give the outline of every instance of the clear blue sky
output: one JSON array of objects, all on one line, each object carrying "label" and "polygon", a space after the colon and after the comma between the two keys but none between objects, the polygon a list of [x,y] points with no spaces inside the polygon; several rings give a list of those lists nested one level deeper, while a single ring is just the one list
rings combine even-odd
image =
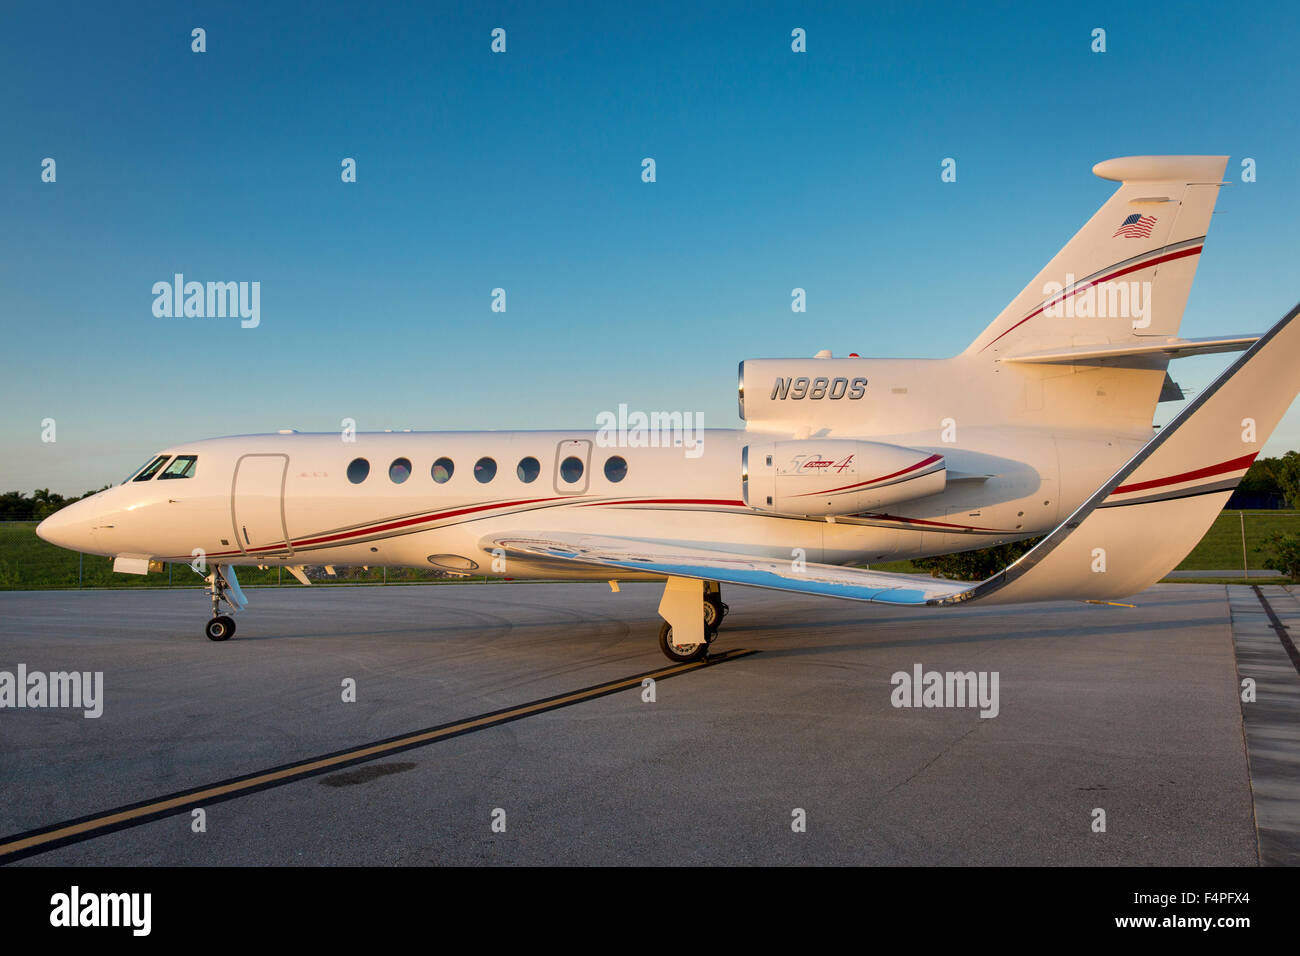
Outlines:
[{"label": "clear blue sky", "polygon": [[[1297,5],[973,4],[633,4],[423,4],[376,10],[367,4],[154,4],[10,4],[0,19],[0,342],[0,488],[75,493],[118,479],[159,447],[194,438],[277,429],[332,430],[348,415],[364,430],[592,427],[597,411],[618,406],[702,410],[707,426],[735,426],[735,365],[743,357],[859,352],[863,355],[941,357],[964,348],[1112,191],[1089,171],[1099,159],[1141,153],[1214,153],[1258,161],[1258,182],[1224,188],[1181,332],[1189,336],[1262,331],[1300,298],[1300,127]],[[154,318],[152,285],[178,271],[193,279],[261,282],[261,327],[242,330],[237,320]],[[1203,385],[1230,356],[1175,365],[1184,386]],[[1293,411],[1268,452],[1300,446],[1300,416]],[[808,314],[790,313],[792,287],[808,289]],[[958,183],[939,182],[942,158],[958,159]],[[492,28],[507,30],[507,54],[489,52]],[[340,182],[342,158],[357,159],[358,183]],[[207,53],[191,53],[190,30],[207,29]],[[807,30],[807,54],[790,52],[792,28]],[[1090,52],[1092,28],[1107,29],[1107,53]],[[492,288],[507,289],[507,313],[490,312]],[[57,183],[40,182],[40,161],[57,159]],[[657,160],[657,183],[640,182],[644,156]],[[40,442],[45,417],[57,420],[57,443]]]}]

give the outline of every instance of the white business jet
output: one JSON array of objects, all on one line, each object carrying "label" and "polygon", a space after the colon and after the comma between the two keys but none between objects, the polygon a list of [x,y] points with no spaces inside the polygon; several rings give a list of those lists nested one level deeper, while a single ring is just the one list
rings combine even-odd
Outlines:
[{"label": "white business jet", "polygon": [[[247,604],[234,571],[238,565],[284,566],[306,584],[305,565],[418,567],[462,575],[664,581],[660,646],[674,662],[705,657],[725,614],[722,583],[879,603],[945,608],[973,602],[1106,601],[1140,592],[1172,570],[1203,535],[1300,389],[1300,326],[1294,309],[1263,336],[1179,339],[1179,326],[1228,157],[1141,156],[1102,161],[1093,173],[1121,184],[1094,216],[961,354],[943,360],[832,358],[747,360],[739,366],[740,429],[663,437],[642,428],[504,432],[313,434],[286,433],[201,440],[161,451],[125,482],[56,512],[37,528],[42,538],[66,548],[115,557],[114,570],[142,574],[156,561],[202,561],[213,610],[205,635],[218,642],[234,633],[232,613]],[[870,564],[979,548],[1039,536],[1043,540],[1007,569],[978,584],[869,570]],[[1162,430],[1152,428],[1157,402],[1184,397],[1166,369],[1179,356],[1241,350],[1245,353]]]}]

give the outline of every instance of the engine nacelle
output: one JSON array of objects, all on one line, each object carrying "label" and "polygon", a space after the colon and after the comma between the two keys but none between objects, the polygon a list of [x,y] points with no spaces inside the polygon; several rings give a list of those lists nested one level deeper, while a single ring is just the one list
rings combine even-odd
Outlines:
[{"label": "engine nacelle", "polygon": [[845,516],[870,511],[889,504],[941,493],[946,485],[946,465],[943,455],[902,446],[847,439],[806,439],[747,445],[742,456],[743,497],[747,506],[764,513],[794,516]]}]

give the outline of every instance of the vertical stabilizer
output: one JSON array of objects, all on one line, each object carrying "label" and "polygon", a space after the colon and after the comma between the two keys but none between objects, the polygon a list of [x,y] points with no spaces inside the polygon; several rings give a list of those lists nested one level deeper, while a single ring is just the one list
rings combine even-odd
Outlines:
[{"label": "vertical stabilizer", "polygon": [[1224,156],[1141,156],[1107,160],[1092,167],[1097,176],[1122,183],[1115,193],[970,346],[963,355],[994,359],[1027,351],[1065,346],[1150,341],[1148,337],[1177,335],[1228,157]]}]

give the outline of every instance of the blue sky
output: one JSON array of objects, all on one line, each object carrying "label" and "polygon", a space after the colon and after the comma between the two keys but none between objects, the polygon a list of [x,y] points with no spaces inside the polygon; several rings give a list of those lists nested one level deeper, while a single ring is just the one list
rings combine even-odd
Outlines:
[{"label": "blue sky", "polygon": [[[0,195],[5,227],[0,232],[0,490],[46,487],[72,494],[118,479],[159,447],[194,438],[278,429],[336,430],[347,415],[364,430],[592,427],[597,411],[618,406],[702,410],[709,427],[735,427],[735,363],[746,357],[858,352],[868,356],[941,357],[961,351],[1100,205],[1114,187],[1089,173],[1105,157],[1149,153],[1228,153],[1230,180],[1254,157],[1259,181],[1223,189],[1181,332],[1186,336],[1262,331],[1300,298],[1300,203],[1296,5],[1153,7],[1116,4],[665,5],[425,4],[378,9],[356,4],[11,5],[0,22]],[[154,317],[152,285],[179,272],[193,279],[261,282],[261,326],[242,330],[237,320]],[[1185,387],[1204,385],[1228,355],[1174,365]],[[1300,447],[1300,414],[1291,412],[1267,452]],[[792,287],[808,289],[808,313],[790,313]],[[942,158],[958,159],[958,183],[939,182]],[[340,182],[342,157],[357,159],[357,183]],[[489,52],[492,28],[507,30],[507,53]],[[790,52],[792,28],[807,30],[807,54]],[[1107,53],[1090,52],[1092,28],[1107,29]],[[57,159],[57,183],[40,182],[40,161]],[[207,30],[207,53],[191,53],[190,30]],[[41,419],[57,420],[57,443],[41,443]],[[494,287],[507,289],[507,313],[489,310]],[[657,183],[640,181],[644,156],[656,158]]]}]

